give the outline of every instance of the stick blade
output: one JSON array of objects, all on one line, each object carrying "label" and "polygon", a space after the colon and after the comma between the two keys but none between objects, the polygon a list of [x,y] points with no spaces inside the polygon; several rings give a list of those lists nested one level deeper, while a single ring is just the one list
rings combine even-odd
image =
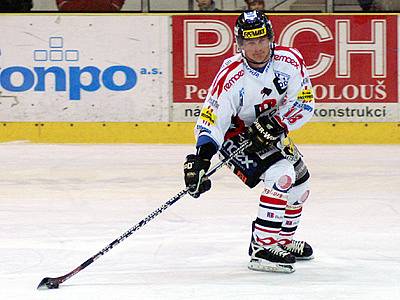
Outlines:
[{"label": "stick blade", "polygon": [[56,278],[51,278],[47,277],[42,279],[37,288],[39,290],[55,289],[59,288],[59,280]]}]

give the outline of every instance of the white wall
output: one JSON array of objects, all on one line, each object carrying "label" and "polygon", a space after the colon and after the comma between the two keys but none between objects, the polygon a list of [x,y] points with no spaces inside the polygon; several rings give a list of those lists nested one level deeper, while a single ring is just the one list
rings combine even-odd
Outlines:
[{"label": "white wall", "polygon": [[55,2],[57,1],[53,0],[34,0],[33,3],[34,5],[33,10],[57,10],[57,8]]}]

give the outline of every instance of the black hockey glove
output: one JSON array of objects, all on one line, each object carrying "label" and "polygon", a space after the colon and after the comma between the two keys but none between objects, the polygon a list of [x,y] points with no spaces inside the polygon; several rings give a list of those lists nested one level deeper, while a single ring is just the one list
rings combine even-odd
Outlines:
[{"label": "black hockey glove", "polygon": [[197,155],[191,154],[186,157],[184,165],[184,177],[185,183],[187,188],[189,188],[189,193],[192,197],[197,198],[203,193],[211,189],[211,182],[205,175],[208,170],[210,166],[210,160],[203,158]]},{"label": "black hockey glove", "polygon": [[263,150],[267,148],[277,142],[280,137],[283,133],[287,133],[287,129],[281,123],[278,118],[270,114],[261,114],[256,120],[247,130],[247,135],[252,144],[245,150],[251,153],[258,152]]}]

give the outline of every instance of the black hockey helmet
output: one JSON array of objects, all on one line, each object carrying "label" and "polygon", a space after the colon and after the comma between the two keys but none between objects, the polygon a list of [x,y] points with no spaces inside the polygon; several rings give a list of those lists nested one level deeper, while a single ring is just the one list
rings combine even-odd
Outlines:
[{"label": "black hockey helmet", "polygon": [[235,35],[238,45],[241,46],[244,40],[252,39],[262,37],[266,37],[272,41],[273,41],[274,35],[272,24],[268,17],[261,11],[257,10],[246,10],[239,16],[236,22],[234,30]]}]

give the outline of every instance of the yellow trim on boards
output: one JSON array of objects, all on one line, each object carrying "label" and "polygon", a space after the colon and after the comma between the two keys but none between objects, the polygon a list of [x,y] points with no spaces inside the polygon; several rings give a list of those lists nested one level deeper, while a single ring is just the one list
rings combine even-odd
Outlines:
[{"label": "yellow trim on boards", "polygon": [[[191,144],[195,142],[193,134],[194,123],[178,122],[144,122],[138,123],[116,122],[6,122],[0,122],[0,142],[25,141],[36,143],[138,143]],[[400,123],[328,123],[309,123],[290,134],[296,144],[400,144]]]}]

